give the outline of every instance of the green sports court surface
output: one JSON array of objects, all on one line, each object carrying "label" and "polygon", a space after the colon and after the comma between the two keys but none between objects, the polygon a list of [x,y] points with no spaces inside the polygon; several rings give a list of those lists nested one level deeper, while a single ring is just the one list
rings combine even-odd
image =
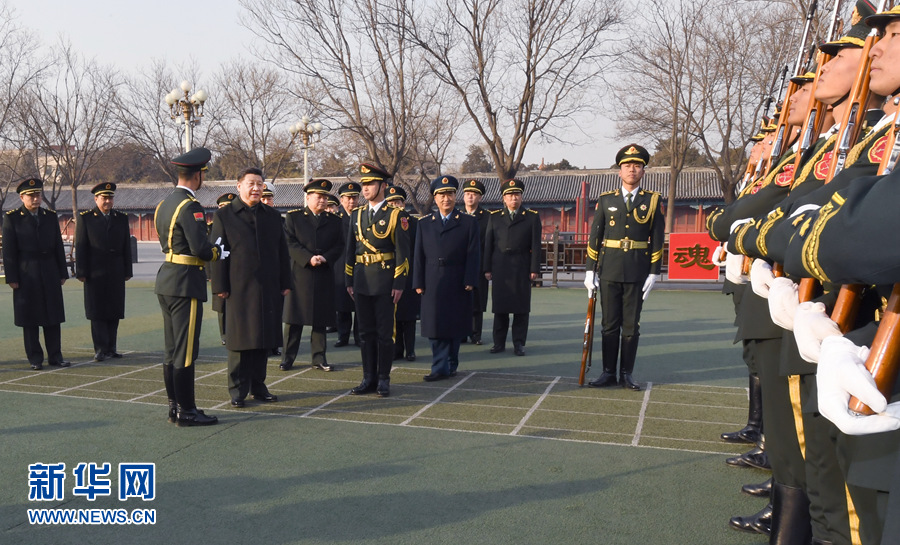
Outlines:
[{"label": "green sports court surface", "polygon": [[[731,299],[712,291],[655,291],[645,305],[635,378],[645,385],[644,391],[580,388],[577,382],[586,299],[584,289],[535,289],[526,357],[488,353],[489,344],[462,346],[459,376],[436,384],[421,381],[431,365],[428,340],[418,339],[416,362],[395,362],[389,399],[347,394],[361,379],[358,348],[333,348],[330,334],[328,357],[337,371],[326,373],[309,368],[305,344],[292,372],[279,371],[277,358],[270,359],[268,385],[280,401],[232,410],[225,385],[225,351],[219,342],[215,314],[205,308],[200,360],[197,364],[197,405],[220,418],[219,426],[182,429],[167,423],[161,366],[161,317],[150,283],[129,283],[127,317],[120,326],[119,348],[126,358],[94,364],[88,322],[83,319],[80,284],[66,283],[67,321],[63,328],[64,354],[73,367],[31,371],[24,359],[20,330],[12,325],[10,289],[0,289],[0,398],[5,408],[0,417],[4,447],[0,452],[0,543],[585,543],[763,543],[764,538],[728,529],[729,516],[754,514],[765,502],[738,494],[742,483],[766,480],[766,472],[726,467],[722,459],[746,449],[717,441],[719,432],[741,428],[746,418],[746,369],[735,345]],[[80,462],[110,463],[155,462],[156,500],[75,496],[73,470]],[[28,508],[75,509],[156,509],[155,525],[30,525]],[[29,501],[29,463],[66,463],[65,498],[52,501]],[[600,350],[588,379],[598,376]],[[488,339],[491,320],[487,313],[484,330]]]}]

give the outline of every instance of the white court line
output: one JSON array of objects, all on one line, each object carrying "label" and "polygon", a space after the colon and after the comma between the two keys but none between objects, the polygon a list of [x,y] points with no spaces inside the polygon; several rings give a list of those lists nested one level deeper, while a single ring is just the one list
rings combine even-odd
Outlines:
[{"label": "white court line", "polygon": [[142,367],[132,371],[121,374],[108,377],[92,382],[82,384],[54,392],[56,394],[62,394],[72,390],[81,389],[86,387],[116,379],[125,377],[129,375],[142,372],[147,370],[147,368]]},{"label": "white court line", "polygon": [[516,427],[510,434],[514,436],[518,434],[532,415],[537,409],[560,379],[562,377],[556,377],[547,387],[544,392],[535,403],[527,412]]},{"label": "white court line", "polygon": [[649,402],[650,393],[652,389],[653,382],[648,382],[644,393],[644,397],[636,427],[636,431],[632,440],[632,446],[638,446],[639,444],[641,434],[646,412]]},{"label": "white court line", "polygon": [[437,403],[469,379],[477,374],[477,372],[472,372],[463,378],[446,391],[424,407],[415,413],[406,420],[400,423],[401,426],[405,426]]}]

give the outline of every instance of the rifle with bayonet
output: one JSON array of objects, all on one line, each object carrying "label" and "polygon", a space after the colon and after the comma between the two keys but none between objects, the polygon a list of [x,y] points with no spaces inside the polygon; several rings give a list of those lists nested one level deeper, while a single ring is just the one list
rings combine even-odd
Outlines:
[{"label": "rifle with bayonet", "polygon": [[[586,373],[590,368],[592,363],[592,355],[594,332],[594,327],[597,298],[597,288],[595,287],[589,291],[589,296],[587,312],[584,332],[582,357],[579,378],[579,386],[583,386]],[[597,264],[596,260],[593,267],[594,277],[596,280]]]}]

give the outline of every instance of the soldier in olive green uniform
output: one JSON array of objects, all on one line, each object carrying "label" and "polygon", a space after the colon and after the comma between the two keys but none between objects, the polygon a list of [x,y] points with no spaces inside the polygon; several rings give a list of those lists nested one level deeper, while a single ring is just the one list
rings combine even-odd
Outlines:
[{"label": "soldier in olive green uniform", "polygon": [[154,218],[156,230],[165,259],[158,272],[155,287],[164,320],[165,350],[163,366],[165,386],[169,402],[169,421],[181,426],[211,425],[217,422],[216,417],[206,415],[196,407],[194,393],[195,360],[198,354],[202,315],[202,302],[206,302],[207,295],[205,267],[207,262],[226,258],[228,253],[220,243],[213,244],[208,240],[204,209],[195,196],[195,192],[202,184],[203,172],[212,155],[206,148],[198,148],[171,160],[178,168],[178,181],[175,190],[157,206]]},{"label": "soldier in olive green uniform", "polygon": [[589,290],[599,288],[602,312],[602,341],[603,373],[588,385],[595,387],[616,385],[616,370],[621,338],[621,361],[618,384],[633,390],[640,390],[640,386],[632,379],[639,337],[639,320],[643,302],[660,276],[665,220],[661,213],[661,194],[639,188],[649,156],[647,150],[635,143],[622,148],[617,154],[616,160],[623,185],[621,189],[601,194],[598,202],[588,246],[585,284]]},{"label": "soldier in olive green uniform", "polygon": [[61,323],[65,321],[65,311],[61,287],[68,277],[64,249],[56,212],[41,207],[43,180],[33,178],[24,180],[16,188],[24,206],[6,212],[2,228],[3,256],[6,283],[13,289],[14,323],[23,329],[25,351],[32,369],[39,370],[43,368],[44,353],[39,340],[40,328],[43,328],[49,366],[69,367],[70,363],[63,359],[61,351]]},{"label": "soldier in olive green uniform", "polygon": [[76,261],[76,278],[84,284],[84,301],[86,318],[91,321],[91,330],[95,353],[94,361],[103,361],[108,358],[122,358],[121,354],[117,352],[117,335],[119,320],[124,319],[125,303],[125,282],[132,277],[132,261],[131,238],[127,214],[113,210],[116,183],[101,183],[92,188],[96,205],[93,209],[82,212],[76,227],[75,247]]},{"label": "soldier in olive green uniform", "polygon": [[404,290],[409,269],[410,252],[409,237],[409,218],[405,211],[385,205],[385,192],[390,176],[385,170],[365,163],[360,166],[362,194],[369,203],[352,211],[346,245],[345,282],[348,292],[354,299],[359,322],[363,376],[362,382],[349,393],[356,395],[375,392],[380,397],[390,396],[390,374],[393,356],[394,309]]},{"label": "soldier in olive green uniform", "polygon": [[[355,303],[346,290],[345,281],[345,263],[346,256],[343,250],[334,268],[335,278],[335,302],[338,339],[334,345],[336,347],[348,346],[351,332],[353,333],[354,344],[359,346],[359,322],[354,318],[355,310]],[[342,240],[346,241],[349,231],[351,211],[356,208],[361,188],[357,182],[348,182],[341,185],[338,190],[340,197],[339,206],[336,213],[341,218],[342,234]]]}]

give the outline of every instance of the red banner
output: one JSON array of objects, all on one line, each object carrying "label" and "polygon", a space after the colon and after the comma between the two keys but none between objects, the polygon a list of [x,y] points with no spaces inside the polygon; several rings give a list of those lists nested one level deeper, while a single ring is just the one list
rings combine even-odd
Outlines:
[{"label": "red banner", "polygon": [[712,263],[713,252],[719,243],[711,239],[706,231],[701,233],[670,233],[669,238],[668,279],[673,280],[719,280],[719,267]]}]

